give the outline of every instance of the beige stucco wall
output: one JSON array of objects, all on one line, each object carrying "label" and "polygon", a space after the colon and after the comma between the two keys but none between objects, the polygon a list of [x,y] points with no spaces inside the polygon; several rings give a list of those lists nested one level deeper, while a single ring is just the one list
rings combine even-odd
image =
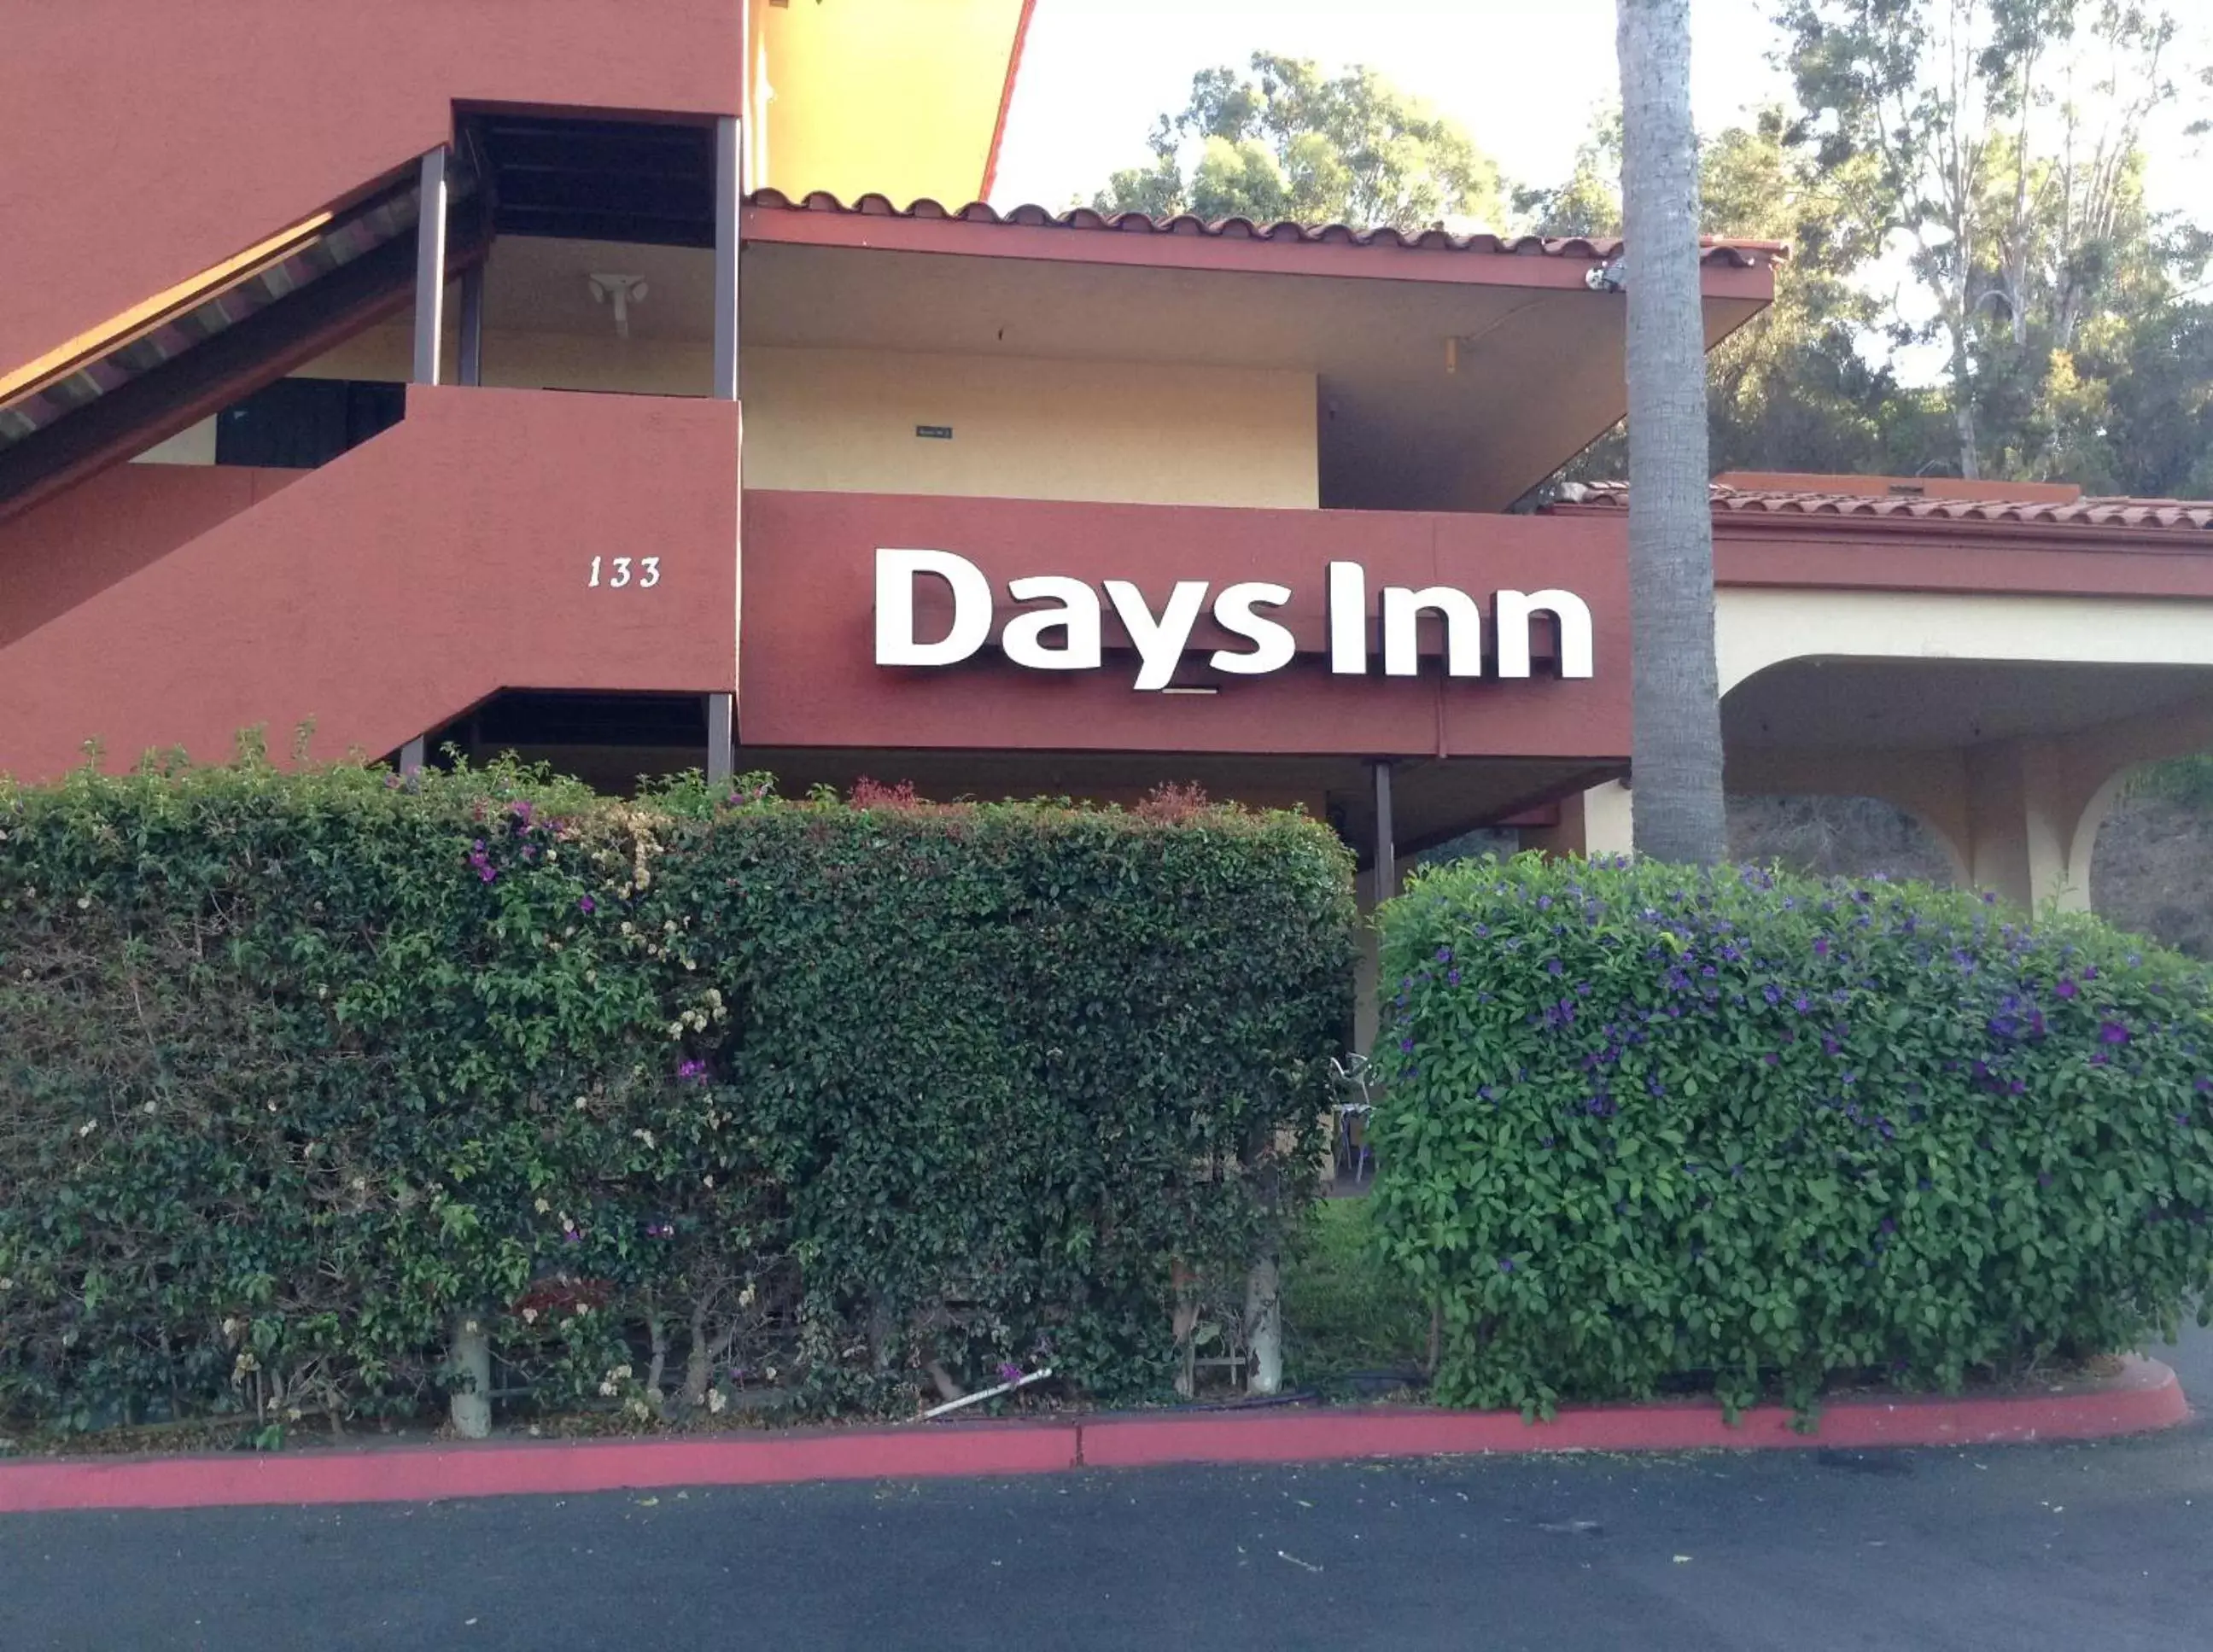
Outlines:
[{"label": "beige stucco wall", "polygon": [[[1307,509],[1319,506],[1315,378],[1306,372],[878,351],[767,348],[746,351],[741,366],[748,487]],[[491,332],[483,345],[485,384],[690,395],[707,393],[710,365],[705,345],[692,340]],[[410,372],[411,334],[404,326],[375,327],[301,369],[303,375],[404,381]],[[917,425],[951,426],[950,441],[917,436]],[[455,370],[449,335],[447,374]]]},{"label": "beige stucco wall", "polygon": [[[691,340],[649,337],[617,338],[611,328],[604,334],[488,332],[483,344],[483,381],[486,386],[705,396],[711,389],[711,356],[708,344]],[[405,324],[370,328],[298,369],[300,376],[405,381],[412,376],[412,334]],[[458,379],[458,329],[452,325],[449,302],[442,375],[449,384]]]},{"label": "beige stucco wall", "polygon": [[216,420],[211,415],[137,455],[134,462],[155,464],[214,465],[216,450]]},{"label": "beige stucco wall", "polygon": [[[869,351],[765,349],[747,351],[743,363],[747,487],[919,493],[1257,507],[1314,508],[1318,503],[1314,377],[1302,372]],[[917,425],[952,426],[951,440],[917,437]]]},{"label": "beige stucco wall", "polygon": [[1723,588],[1716,593],[1716,642],[1720,689],[1724,694],[1766,668],[1797,658],[1903,658],[2213,666],[2213,605],[2172,600]]}]

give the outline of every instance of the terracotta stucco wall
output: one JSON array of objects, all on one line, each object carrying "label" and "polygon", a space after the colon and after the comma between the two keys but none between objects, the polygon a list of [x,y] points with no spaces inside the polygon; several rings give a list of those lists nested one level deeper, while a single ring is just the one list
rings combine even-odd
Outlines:
[{"label": "terracotta stucco wall", "polygon": [[455,101],[706,115],[737,113],[742,73],[737,0],[4,0],[0,22],[0,223],[5,223],[9,300],[0,310],[0,372],[23,363],[331,204],[448,137]]},{"label": "terracotta stucco wall", "polygon": [[[200,760],[227,758],[239,728],[264,724],[280,754],[299,722],[314,719],[314,755],[385,753],[503,686],[727,692],[735,681],[738,407],[730,403],[480,389],[415,387],[404,422],[103,588],[0,651],[0,769],[40,780],[75,765],[83,741],[98,736],[113,766],[126,766],[147,748],[181,746]],[[235,483],[239,472],[136,466],[114,474],[148,482]],[[616,589],[613,558],[659,557],[660,579],[648,589],[638,562]],[[601,586],[588,585],[592,558],[603,558]]]},{"label": "terracotta stucco wall", "polygon": [[0,649],[296,480],[305,472],[195,464],[156,464],[113,468],[0,526]]},{"label": "terracotta stucco wall", "polygon": [[[1211,509],[761,491],[748,487],[746,500],[745,639],[739,715],[747,746],[1028,748],[1035,750],[1622,758],[1629,752],[1629,633],[1625,534],[1621,524],[1484,515]],[[905,672],[874,664],[874,552],[884,546],[945,549],[969,558],[993,581],[1002,605],[1007,579],[1045,573],[1137,582],[1156,608],[1176,580],[1271,580],[1291,587],[1295,600],[1275,615],[1314,647],[1325,631],[1326,564],[1334,558],[1362,562],[1374,591],[1382,584],[1461,586],[1488,610],[1495,589],[1563,587],[1582,595],[1594,616],[1594,674],[1590,680],[1446,680],[1433,657],[1416,679],[1332,676],[1319,656],[1304,655],[1278,674],[1228,682],[1212,698],[1135,692],[1133,657],[1110,652],[1102,670],[1052,674],[1016,668],[985,652],[958,668]],[[1203,621],[1193,640],[1209,649],[1233,641]]]}]

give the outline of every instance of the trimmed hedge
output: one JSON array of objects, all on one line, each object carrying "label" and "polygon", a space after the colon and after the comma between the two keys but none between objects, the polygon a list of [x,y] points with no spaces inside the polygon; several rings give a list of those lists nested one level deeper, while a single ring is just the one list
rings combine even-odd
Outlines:
[{"label": "trimmed hedge", "polygon": [[711,800],[695,778],[632,806],[520,770],[397,779],[345,767],[290,775],[254,765],[0,789],[0,1413],[69,1427],[232,1412],[264,1422],[414,1411],[436,1396],[451,1316],[487,1311],[503,1370],[545,1405],[616,1403],[639,1417],[750,1405],[767,1392],[808,1408],[908,1409],[934,1368],[969,1387],[1039,1357],[1102,1394],[1155,1389],[1172,1375],[1177,1273],[1232,1284],[1302,1194],[1327,1099],[1326,1063],[1349,1018],[1350,865],[1325,827],[1164,796],[1133,813],[1025,804],[932,807],[870,787],[852,803],[777,802],[759,782]]},{"label": "trimmed hedge", "polygon": [[2082,917],[2051,915],[2032,924],[1973,897],[1911,886],[1527,857],[1458,864],[1424,875],[1381,913],[1387,1088],[1372,1124],[1380,1162],[1376,1213],[1388,1254],[1442,1309],[1438,1393],[1452,1404],[1546,1407],[1558,1399],[1643,1397],[1670,1387],[1710,1386],[1734,1409],[1775,1382],[1802,1410],[1839,1375],[1955,1389],[1972,1373],[2015,1373],[2039,1360],[2129,1349],[2177,1317],[2213,1279],[2213,1000],[2199,968]]}]

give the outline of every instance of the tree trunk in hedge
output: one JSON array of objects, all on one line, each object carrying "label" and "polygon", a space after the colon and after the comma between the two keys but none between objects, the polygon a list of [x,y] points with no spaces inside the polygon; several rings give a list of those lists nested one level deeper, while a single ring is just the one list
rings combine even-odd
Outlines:
[{"label": "tree trunk in hedge", "polygon": [[449,1417],[455,1433],[463,1439],[485,1439],[491,1431],[491,1352],[485,1321],[480,1313],[466,1312],[455,1315],[450,1350],[458,1382],[449,1399]]},{"label": "tree trunk in hedge", "polygon": [[1618,0],[1618,50],[1624,101],[1624,200],[1630,468],[1629,562],[1632,620],[1634,846],[1639,854],[1665,861],[1712,864],[1727,856],[1715,631],[1706,369],[1701,292],[1697,143],[1690,100],[1689,0]]},{"label": "tree trunk in hedge", "polygon": [[1245,1332],[1248,1353],[1247,1392],[1255,1395],[1273,1395],[1280,1391],[1282,1381],[1282,1331],[1278,1262],[1272,1250],[1256,1261],[1248,1273],[1245,1315]]}]

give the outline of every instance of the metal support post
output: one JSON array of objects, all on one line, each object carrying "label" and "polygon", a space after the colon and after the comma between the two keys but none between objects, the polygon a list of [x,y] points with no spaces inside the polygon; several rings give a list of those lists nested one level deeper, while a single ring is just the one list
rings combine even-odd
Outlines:
[{"label": "metal support post", "polygon": [[440,380],[443,302],[446,271],[446,226],[448,199],[447,150],[443,145],[424,155],[420,165],[415,310],[413,382],[435,386]]},{"label": "metal support post", "polygon": [[1393,897],[1397,892],[1397,879],[1392,784],[1392,765],[1389,759],[1378,759],[1373,764],[1376,821],[1374,860],[1375,899],[1378,904]]},{"label": "metal support post", "polygon": [[706,695],[708,736],[706,777],[710,787],[728,784],[734,772],[734,695],[726,692]]},{"label": "metal support post", "polygon": [[472,265],[462,276],[460,291],[458,382],[464,386],[480,386],[482,379],[483,309],[485,271],[482,263]]},{"label": "metal support post", "polygon": [[740,121],[735,117],[722,117],[717,121],[716,174],[714,182],[716,221],[712,395],[718,399],[735,401],[740,394],[739,356],[740,216],[742,198]]}]

